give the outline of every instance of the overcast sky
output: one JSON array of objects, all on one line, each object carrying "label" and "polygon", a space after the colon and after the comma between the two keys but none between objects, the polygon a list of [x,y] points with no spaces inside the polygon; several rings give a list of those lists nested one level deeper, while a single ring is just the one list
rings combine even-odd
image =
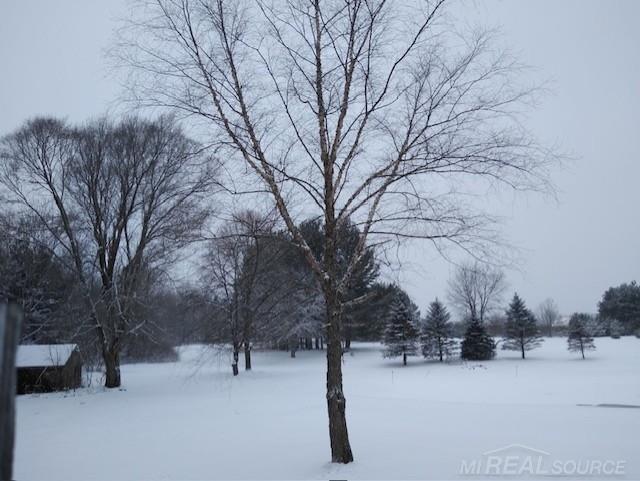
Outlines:
[{"label": "overcast sky", "polygon": [[[521,249],[522,269],[508,271],[509,283],[533,308],[546,297],[554,297],[563,313],[593,310],[606,287],[640,278],[640,32],[637,25],[640,14],[640,0],[478,0],[470,6],[473,17],[502,27],[505,42],[526,63],[536,67],[538,79],[550,79],[552,92],[530,117],[530,128],[547,143],[557,142],[576,159],[555,173],[554,180],[559,191],[559,201],[534,195],[501,196],[500,214],[506,217],[503,230],[506,238]],[[109,74],[103,51],[110,43],[117,17],[126,14],[126,0],[9,0],[0,2],[0,136],[11,131],[26,119],[37,114],[50,114],[78,121],[105,113],[119,93],[119,85]],[[413,248],[408,270],[400,279],[423,310],[434,296],[445,297],[446,282],[452,268],[426,247],[422,249]]]}]

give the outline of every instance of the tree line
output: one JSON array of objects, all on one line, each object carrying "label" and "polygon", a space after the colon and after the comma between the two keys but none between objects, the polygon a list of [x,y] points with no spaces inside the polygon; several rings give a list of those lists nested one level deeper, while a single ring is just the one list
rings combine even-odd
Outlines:
[{"label": "tree line", "polygon": [[[596,316],[585,313],[573,313],[566,326],[559,326],[560,315],[552,300],[545,300],[539,307],[537,316],[527,307],[523,299],[516,293],[502,316],[497,312],[506,286],[502,272],[485,264],[474,262],[459,266],[449,284],[449,299],[461,314],[463,322],[454,323],[446,306],[437,298],[431,303],[425,317],[421,318],[419,310],[406,293],[396,295],[387,316],[383,338],[384,349],[383,355],[390,358],[402,356],[403,365],[407,365],[407,357],[421,354],[427,359],[435,359],[441,362],[459,357],[464,360],[483,361],[494,359],[498,345],[503,349],[518,351],[525,360],[527,352],[541,346],[545,332],[550,336],[560,332],[567,336],[568,351],[578,351],[584,360],[586,351],[595,349],[594,337],[608,335],[616,339],[625,334],[640,334],[636,327],[636,317],[627,317],[626,325],[606,315],[619,309],[624,313],[635,312],[633,305],[640,306],[633,290],[635,282],[607,290],[599,304],[600,313]],[[628,302],[619,301],[626,294]]]}]

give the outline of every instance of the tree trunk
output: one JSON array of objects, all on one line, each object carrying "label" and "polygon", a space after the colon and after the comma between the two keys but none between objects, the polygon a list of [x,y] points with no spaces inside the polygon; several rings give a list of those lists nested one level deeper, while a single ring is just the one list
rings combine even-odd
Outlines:
[{"label": "tree trunk", "polygon": [[346,420],[346,400],[343,393],[342,374],[342,350],[340,330],[340,309],[337,292],[325,292],[325,297],[328,323],[327,328],[327,399],[331,450],[332,454],[332,462],[341,463],[348,463],[354,460],[349,441]]},{"label": "tree trunk", "polygon": [[317,336],[315,339],[315,349],[318,350],[320,349],[319,340],[319,339]]},{"label": "tree trunk", "polygon": [[115,343],[111,343],[111,345],[103,348],[103,358],[105,365],[106,374],[105,379],[105,388],[116,388],[121,386],[120,364],[119,349]]},{"label": "tree trunk", "polygon": [[525,359],[525,348],[523,343],[521,346],[521,351],[522,359]]},{"label": "tree trunk", "polygon": [[405,351],[403,354],[403,365],[406,366],[407,364],[407,355]]},{"label": "tree trunk", "polygon": [[290,357],[292,358],[296,358],[296,349],[294,348],[292,348],[290,352]]},{"label": "tree trunk", "polygon": [[245,366],[245,370],[248,371],[252,369],[251,360],[251,348],[250,343],[245,341],[244,344],[244,352]]},{"label": "tree trunk", "polygon": [[239,361],[239,348],[236,346],[234,346],[233,355],[232,368],[233,376],[237,376],[239,373],[238,365]]},{"label": "tree trunk", "polygon": [[584,348],[583,342],[581,338],[580,343],[580,345],[582,357],[582,359],[585,359]]}]

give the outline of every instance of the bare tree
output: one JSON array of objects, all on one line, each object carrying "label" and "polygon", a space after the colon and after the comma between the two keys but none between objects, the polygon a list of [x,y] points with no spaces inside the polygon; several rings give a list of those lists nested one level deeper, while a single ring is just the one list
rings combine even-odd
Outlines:
[{"label": "bare tree", "polygon": [[[232,191],[261,191],[270,196],[294,242],[299,246],[322,288],[326,311],[327,357],[327,399],[332,460],[346,464],[353,459],[347,431],[340,348],[344,291],[368,243],[404,239],[427,239],[441,249],[448,242],[469,249],[482,246],[491,236],[487,215],[472,209],[464,199],[466,179],[503,183],[517,189],[544,189],[549,153],[534,142],[519,121],[519,113],[532,90],[519,88],[514,73],[521,67],[507,55],[497,52],[486,32],[461,35],[440,19],[445,0],[417,3],[380,0],[289,0],[285,1],[151,0],[140,2],[140,8],[124,29],[115,55],[130,69],[133,98],[143,106],[168,107],[198,118],[214,136],[223,133],[230,158],[238,159],[237,171],[254,173],[245,187],[238,185],[243,176],[233,175]],[[322,261],[314,255],[299,228],[299,216],[320,216],[324,225]],[[336,234],[339,226],[350,219],[360,227],[360,241],[349,259],[336,258]]]},{"label": "bare tree", "polygon": [[272,213],[263,215],[251,210],[243,210],[234,214],[231,219],[221,226],[215,238],[210,241],[204,259],[202,271],[205,290],[211,301],[225,314],[214,338],[215,341],[230,342],[232,349],[232,369],[234,376],[239,373],[238,366],[240,351],[244,349],[245,369],[251,370],[251,344],[259,334],[258,330],[264,326],[279,300],[287,296],[291,286],[291,281],[274,282],[276,267],[289,243],[283,239],[279,239],[274,230],[275,222]]},{"label": "bare tree", "polygon": [[553,299],[547,298],[539,305],[538,310],[538,318],[542,326],[544,326],[546,330],[549,337],[553,337],[553,330],[554,326],[556,326],[560,319],[560,313],[556,303]]},{"label": "bare tree", "polygon": [[301,338],[320,337],[325,323],[324,299],[317,279],[309,268],[299,248],[285,232],[276,231],[272,213],[261,215],[254,211],[243,210],[233,215],[231,219],[222,225],[215,237],[209,243],[202,267],[203,290],[218,312],[224,314],[213,319],[213,342],[231,345],[232,360],[231,365],[233,374],[238,376],[240,352],[244,349],[245,369],[251,370],[251,349],[254,342],[265,342],[278,345],[287,344],[294,358]]},{"label": "bare tree", "polygon": [[504,274],[501,270],[479,262],[475,261],[458,266],[453,278],[449,282],[448,295],[451,302],[465,319],[474,319],[483,323],[499,305],[506,288]]},{"label": "bare tree", "polygon": [[199,145],[186,137],[170,117],[162,117],[154,121],[129,118],[116,125],[102,118],[81,128],[72,128],[57,119],[41,118],[29,121],[13,134],[3,139],[1,152],[3,163],[0,179],[16,205],[34,214],[58,244],[61,256],[67,258],[83,289],[106,369],[105,387],[120,387],[120,351],[127,334],[141,328],[145,321],[134,318],[136,291],[144,274],[161,260],[168,263],[171,255],[194,239],[208,214],[202,203],[204,195],[211,195],[213,176]]}]

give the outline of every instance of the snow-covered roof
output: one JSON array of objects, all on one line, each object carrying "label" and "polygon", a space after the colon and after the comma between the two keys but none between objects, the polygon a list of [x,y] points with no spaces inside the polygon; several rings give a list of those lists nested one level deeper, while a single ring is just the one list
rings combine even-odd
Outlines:
[{"label": "snow-covered roof", "polygon": [[77,348],[77,344],[50,344],[46,345],[22,345],[18,346],[16,357],[16,367],[61,366],[65,364],[73,351]]}]

